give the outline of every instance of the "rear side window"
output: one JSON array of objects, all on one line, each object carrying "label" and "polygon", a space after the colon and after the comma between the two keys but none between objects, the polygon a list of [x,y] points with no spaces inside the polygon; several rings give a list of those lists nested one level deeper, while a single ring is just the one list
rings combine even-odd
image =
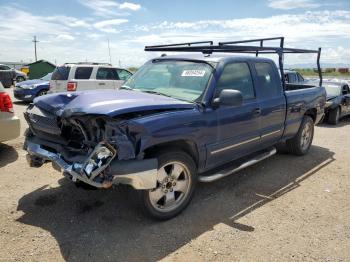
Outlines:
[{"label": "rear side window", "polygon": [[132,74],[129,72],[125,70],[119,69],[117,69],[117,70],[120,80],[124,80],[124,81],[128,79]]},{"label": "rear side window", "polygon": [[76,68],[75,77],[73,78],[78,79],[89,79],[91,75],[93,68],[91,67],[78,67]]},{"label": "rear side window", "polygon": [[276,74],[274,69],[270,63],[263,62],[261,63],[255,63],[255,68],[257,73],[258,81],[259,84],[258,87],[261,94],[262,98],[266,98],[273,97],[281,95],[281,84]]},{"label": "rear side window", "polygon": [[251,75],[249,67],[246,63],[233,63],[225,66],[225,67],[217,83],[216,98],[220,93],[224,89],[232,89],[237,90],[241,92],[244,99],[251,99],[255,97],[254,89]]},{"label": "rear side window", "polygon": [[294,83],[298,82],[296,74],[292,73],[289,73],[288,76],[288,82],[290,83]]},{"label": "rear side window", "polygon": [[68,80],[69,73],[71,68],[70,67],[62,66],[58,66],[60,67],[56,67],[52,74],[51,80]]},{"label": "rear side window", "polygon": [[298,80],[299,82],[303,82],[304,80],[304,78],[298,73],[297,72]]},{"label": "rear side window", "polygon": [[99,68],[96,75],[96,79],[103,80],[119,80],[118,74],[114,68]]}]

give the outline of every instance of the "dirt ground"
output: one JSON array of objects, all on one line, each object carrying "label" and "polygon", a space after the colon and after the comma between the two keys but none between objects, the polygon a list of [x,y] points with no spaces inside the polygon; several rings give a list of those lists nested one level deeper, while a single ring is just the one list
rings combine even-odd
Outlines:
[{"label": "dirt ground", "polygon": [[[165,222],[156,222],[146,218],[130,203],[133,195],[122,190],[85,191],[76,187],[48,164],[38,169],[29,167],[26,162],[25,153],[22,149],[23,137],[0,145],[0,261],[153,261],[157,260],[174,261],[287,261],[350,261],[350,176],[349,172],[350,146],[350,118],[346,118],[336,127],[322,125],[316,128],[314,143],[308,155],[303,157],[279,154],[241,172],[211,184],[200,184],[192,203],[180,216]],[[16,113],[23,119],[22,113],[26,107],[25,103],[15,102]],[[22,120],[22,130],[26,123]]]}]

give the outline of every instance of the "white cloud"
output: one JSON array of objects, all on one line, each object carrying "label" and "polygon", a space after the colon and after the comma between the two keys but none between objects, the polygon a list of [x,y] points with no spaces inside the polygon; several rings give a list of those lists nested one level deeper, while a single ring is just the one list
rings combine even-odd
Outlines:
[{"label": "white cloud", "polygon": [[128,2],[125,2],[119,5],[120,10],[121,9],[128,9],[133,11],[137,11],[137,10],[141,9],[141,5]]},{"label": "white cloud", "polygon": [[139,10],[141,7],[141,5],[128,2],[121,3],[111,0],[79,0],[80,3],[93,11],[95,15],[106,17],[121,16],[126,16],[130,14],[126,12],[123,12],[124,10],[135,11]]},{"label": "white cloud", "polygon": [[75,37],[69,34],[61,34],[57,36],[57,39],[62,40],[74,40],[75,38]]},{"label": "white cloud", "polygon": [[[116,62],[120,59],[123,65],[141,65],[147,59],[158,54],[142,51],[145,45],[207,40],[222,41],[236,40],[259,37],[286,36],[285,46],[305,48],[312,48],[323,47],[321,60],[330,63],[350,63],[350,11],[311,11],[295,14],[284,14],[261,18],[245,18],[237,19],[192,21],[180,20],[172,22],[166,21],[144,24],[131,24],[132,18],[128,19],[111,17],[99,21],[93,17],[82,19],[74,17],[53,15],[43,16],[35,15],[17,8],[1,7],[0,12],[0,21],[7,21],[0,26],[0,61],[13,61],[28,60],[33,57],[33,48],[32,41],[33,35],[38,35],[38,51],[39,57],[54,62],[57,58],[59,63],[70,61],[82,61],[86,60],[104,62],[108,60],[107,36],[110,41],[112,56],[112,61]],[[287,57],[286,62],[291,63],[315,62],[310,57],[298,56]],[[115,1],[100,1],[110,3]],[[22,22],[26,21],[25,27]]]},{"label": "white cloud", "polygon": [[317,8],[321,6],[321,4],[317,3],[313,0],[268,0],[268,6],[275,9],[281,9],[286,10],[300,8]]},{"label": "white cloud", "polygon": [[111,20],[106,20],[94,23],[94,27],[99,30],[106,33],[117,33],[121,31],[119,29],[119,31],[114,27],[128,22],[128,20],[126,19],[109,19]]}]

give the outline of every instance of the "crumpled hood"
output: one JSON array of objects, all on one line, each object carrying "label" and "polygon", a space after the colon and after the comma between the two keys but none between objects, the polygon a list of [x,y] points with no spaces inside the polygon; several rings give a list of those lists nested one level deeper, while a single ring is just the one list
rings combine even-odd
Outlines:
[{"label": "crumpled hood", "polygon": [[72,115],[95,114],[106,115],[112,117],[123,114],[150,110],[167,109],[190,109],[195,107],[194,104],[159,95],[145,93],[137,91],[119,90],[101,90],[99,91],[64,92],[66,93],[51,94],[39,97],[34,99],[34,105],[42,109],[53,113],[62,117],[68,117]]}]

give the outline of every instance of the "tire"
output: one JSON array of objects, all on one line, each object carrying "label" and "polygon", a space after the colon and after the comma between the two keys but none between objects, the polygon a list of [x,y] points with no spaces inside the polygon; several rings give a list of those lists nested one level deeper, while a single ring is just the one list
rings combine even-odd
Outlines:
[{"label": "tire", "polygon": [[340,111],[339,107],[337,107],[329,111],[328,116],[327,122],[330,124],[335,125],[337,125],[339,122],[340,115]]},{"label": "tire", "polygon": [[139,204],[146,215],[158,220],[168,220],[180,214],[188,205],[192,199],[197,182],[197,171],[195,163],[191,156],[181,151],[173,151],[169,152],[164,152],[157,155],[158,161],[158,170],[157,189],[139,191]]},{"label": "tire", "polygon": [[21,76],[19,76],[16,78],[16,82],[20,82],[25,81],[25,78]]},{"label": "tire", "polygon": [[289,153],[299,156],[301,156],[307,154],[311,146],[313,140],[314,132],[314,124],[313,119],[309,116],[304,116],[300,127],[297,133],[293,138],[286,141],[287,148]]},{"label": "tire", "polygon": [[36,97],[42,96],[47,94],[47,90],[41,90],[37,95]]}]

